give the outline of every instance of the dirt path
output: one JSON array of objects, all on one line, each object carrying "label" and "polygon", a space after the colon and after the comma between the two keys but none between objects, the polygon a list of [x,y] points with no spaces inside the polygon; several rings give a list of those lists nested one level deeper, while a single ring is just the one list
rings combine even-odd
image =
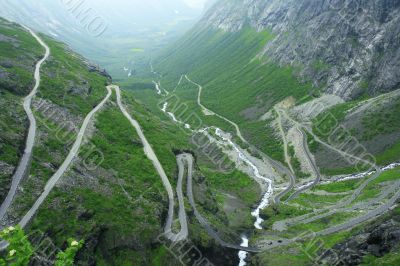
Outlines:
[{"label": "dirt path", "polygon": [[303,150],[306,155],[307,159],[312,167],[314,173],[316,177],[315,180],[306,186],[304,186],[300,189],[296,191],[289,197],[287,201],[289,201],[292,199],[296,198],[299,194],[316,186],[321,180],[321,175],[319,169],[316,164],[312,157],[311,153],[308,147],[307,136],[301,129],[302,128],[297,127],[297,129],[302,136],[302,144]]},{"label": "dirt path", "polygon": [[236,123],[230,120],[223,116],[216,113],[202,105],[201,100],[202,86],[196,83],[189,79],[187,75],[185,75],[185,77],[189,82],[198,87],[198,92],[197,103],[202,109],[204,114],[207,115],[214,115],[222,119],[232,125],[235,129],[237,135],[243,143],[248,143],[242,135],[239,127]]},{"label": "dirt path", "polygon": [[277,204],[279,204],[281,199],[290,192],[293,188],[296,182],[296,179],[294,170],[291,164],[291,159],[288,152],[288,143],[285,132],[284,131],[282,123],[282,119],[281,110],[277,108],[275,108],[276,113],[277,111],[278,117],[278,125],[283,142],[284,148],[284,152],[285,160],[288,165],[290,170],[289,177],[289,186],[277,195],[275,196],[274,201]]},{"label": "dirt path", "polygon": [[36,135],[36,121],[31,108],[31,101],[35,96],[40,85],[41,78],[40,74],[40,70],[42,65],[47,59],[50,55],[50,49],[45,43],[37,34],[27,27],[23,26],[38,42],[41,46],[45,48],[45,54],[43,58],[37,62],[35,69],[34,75],[35,83],[34,87],[28,96],[24,98],[23,107],[28,117],[29,121],[29,126],[24,153],[14,174],[12,178],[12,182],[11,187],[6,198],[0,207],[0,221],[3,218],[10,206],[13,201],[17,190],[21,181],[27,172],[27,170],[29,167]]},{"label": "dirt path", "polygon": [[192,177],[193,169],[193,156],[190,154],[182,154],[178,156],[178,165],[180,165],[179,169],[183,171],[184,169],[185,162],[188,168],[187,185],[187,195],[195,216],[198,221],[212,238],[221,245],[221,246],[238,250],[241,250],[249,252],[258,252],[258,249],[249,247],[245,247],[238,245],[228,243],[221,239],[217,232],[215,231],[209,223],[198,211],[195,202],[193,192],[193,175]]},{"label": "dirt path", "polygon": [[186,215],[181,215],[184,211],[184,204],[180,205],[180,216],[181,234],[174,234],[172,231],[172,223],[174,215],[174,205],[175,205],[173,189],[167,176],[152,147],[145,136],[141,127],[137,121],[131,117],[127,111],[122,103],[121,98],[120,88],[116,85],[112,85],[108,87],[115,89],[117,96],[117,103],[121,111],[135,129],[144,147],[144,152],[147,157],[153,164],[157,172],[161,178],[164,185],[167,191],[169,202],[168,214],[166,223],[164,231],[167,238],[173,241],[177,241],[181,240],[187,236],[186,232],[188,231],[187,226]]},{"label": "dirt path", "polygon": [[49,180],[46,185],[42,193],[31,208],[25,215],[19,223],[19,224],[23,229],[36,213],[49,194],[62,176],[66,172],[73,161],[78,155],[79,151],[81,145],[89,123],[92,119],[95,114],[101,109],[110,97],[112,93],[111,88],[107,87],[108,92],[105,98],[86,116],[80,129],[74,144],[66,158],[60,167],[56,172]]}]

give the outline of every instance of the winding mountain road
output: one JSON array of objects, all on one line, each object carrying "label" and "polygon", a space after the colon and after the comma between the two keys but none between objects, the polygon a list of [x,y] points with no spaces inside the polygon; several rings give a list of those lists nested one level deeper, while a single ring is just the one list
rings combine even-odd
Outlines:
[{"label": "winding mountain road", "polygon": [[50,54],[50,49],[45,43],[37,34],[27,27],[23,26],[38,42],[41,46],[45,48],[45,54],[43,58],[37,62],[35,69],[34,75],[35,83],[34,87],[28,96],[25,97],[23,103],[23,107],[28,117],[29,121],[29,127],[24,153],[14,174],[12,178],[12,182],[11,187],[6,198],[0,207],[0,220],[2,220],[14,199],[17,190],[21,181],[27,173],[30,163],[33,148],[36,135],[36,121],[31,108],[31,103],[37,92],[41,79],[40,75],[40,71],[42,64],[46,61]]},{"label": "winding mountain road", "polygon": [[198,104],[202,109],[204,113],[210,115],[214,115],[222,119],[230,124],[235,128],[237,136],[238,136],[243,143],[248,143],[242,135],[239,127],[236,123],[223,116],[218,114],[202,105],[201,100],[202,86],[197,83],[196,83],[189,79],[187,75],[185,75],[185,77],[189,82],[198,87],[198,93],[197,102]]},{"label": "winding mountain road", "polygon": [[[179,233],[177,235],[176,241],[179,241],[184,239],[188,237],[188,230],[186,214],[185,207],[183,191],[183,187],[184,167],[181,160],[182,160],[182,156],[186,156],[184,155],[181,155],[177,156],[177,163],[179,171],[178,176],[177,189],[177,193],[179,208],[179,219],[181,222],[181,229]],[[184,225],[186,226],[182,226],[182,224]]]},{"label": "winding mountain road", "polygon": [[79,131],[76,139],[69,153],[64,161],[60,167],[56,172],[49,180],[46,185],[42,193],[31,208],[25,215],[19,223],[19,224],[23,229],[36,213],[42,204],[59,180],[68,169],[74,159],[78,156],[79,150],[81,145],[87,128],[89,123],[92,119],[95,114],[100,110],[110,97],[112,93],[111,88],[107,87],[108,92],[105,98],[86,116]]},{"label": "winding mountain road", "polygon": [[316,177],[314,181],[306,186],[304,186],[296,191],[291,195],[289,197],[287,200],[288,201],[295,198],[300,194],[305,191],[312,188],[318,184],[321,180],[321,175],[319,169],[316,164],[311,155],[307,142],[307,136],[298,126],[297,128],[298,132],[302,135],[302,144],[304,152],[307,157],[307,158],[311,165],[313,170]]},{"label": "winding mountain road", "polygon": [[19,224],[23,229],[28,224],[59,180],[68,169],[72,162],[77,156],[88,125],[93,117],[109,99],[112,94],[112,89],[115,90],[117,98],[117,103],[121,111],[135,129],[143,144],[145,154],[152,162],[163,182],[168,194],[169,200],[169,204],[168,215],[165,228],[165,235],[172,241],[180,241],[188,237],[188,230],[186,214],[184,207],[182,187],[183,171],[180,172],[177,189],[178,199],[180,208],[179,213],[179,218],[181,226],[181,231],[177,234],[172,233],[172,224],[174,209],[174,196],[172,187],[166,175],[164,170],[155,153],[145,136],[138,122],[132,118],[123,105],[121,99],[121,95],[119,87],[115,85],[110,85],[106,87],[108,92],[106,96],[86,117],[81,127],[76,140],[68,155],[58,170],[48,181],[42,193],[31,208],[20,221]]},{"label": "winding mountain road", "polygon": [[275,228],[285,228],[288,226],[292,226],[300,223],[304,220],[309,219],[310,216],[315,215],[320,218],[326,217],[332,214],[332,210],[335,211],[342,208],[351,203],[358,197],[368,184],[377,178],[382,172],[380,168],[363,159],[358,157],[342,151],[323,141],[310,130],[306,127],[293,119],[285,112],[282,112],[285,117],[290,120],[299,128],[303,128],[319,143],[332,150],[337,152],[342,156],[351,158],[357,161],[362,162],[366,164],[371,164],[375,169],[375,174],[374,174],[366,180],[359,186],[357,188],[350,197],[344,200],[333,206],[321,209],[316,210],[312,213],[307,214],[293,218],[285,220],[275,222],[274,225]]},{"label": "winding mountain road", "polygon": [[[107,86],[107,94],[103,100],[86,116],[75,141],[68,155],[60,167],[47,183],[42,193],[30,209],[21,220],[18,224],[23,228],[26,226],[46,199],[57,183],[69,168],[73,161],[77,157],[88,126],[94,116],[104,105],[108,101],[112,94],[112,88],[116,91],[117,99],[117,103],[121,111],[135,129],[143,144],[145,154],[152,162],[162,180],[167,191],[169,202],[168,216],[165,227],[166,236],[173,241],[180,241],[188,238],[188,227],[184,203],[183,186],[183,181],[185,170],[185,163],[188,167],[187,174],[187,195],[195,216],[201,225],[206,229],[207,233],[223,246],[229,248],[251,252],[259,252],[259,249],[245,247],[228,243],[221,239],[218,234],[198,211],[194,200],[192,184],[193,158],[191,154],[182,154],[177,156],[177,162],[179,170],[177,188],[176,187],[179,206],[179,219],[181,228],[178,234],[172,233],[172,224],[174,213],[174,194],[173,189],[165,172],[154,151],[145,136],[138,122],[132,118],[123,105],[121,99],[120,87],[113,85]],[[30,122],[24,153],[18,166],[16,171],[13,176],[10,190],[5,200],[0,207],[0,221],[4,216],[13,200],[20,183],[27,171],[31,157],[36,135],[36,121],[31,108],[31,104],[32,100],[35,96],[40,85],[40,70],[42,65],[50,55],[50,50],[43,40],[30,29],[25,27],[31,34],[45,49],[45,54],[43,58],[37,62],[34,75],[35,81],[35,85],[30,94],[24,99],[23,106]],[[322,235],[336,232],[350,227],[372,218],[384,212],[393,205],[400,196],[400,192],[397,192],[387,203],[373,211],[363,216],[355,218],[347,223],[326,229],[318,233]],[[192,81],[185,75],[186,80],[199,87],[198,100],[198,105],[209,114],[215,115],[232,125],[235,129],[237,135],[243,143],[248,143],[243,137],[237,124],[230,120],[210,110],[201,104],[201,100],[202,86]],[[287,160],[291,171],[289,188],[275,198],[278,201],[293,188],[295,181],[294,173],[289,160]],[[312,164],[315,172],[318,173],[317,178],[314,182],[314,185],[318,183],[320,179],[320,174],[315,164]],[[305,139],[303,145],[307,155],[312,162]],[[285,147],[285,157],[288,159],[287,142],[284,136]],[[304,140],[306,135],[299,129],[302,134]],[[282,125],[280,125],[281,130],[284,135]],[[290,197],[298,193],[302,192],[298,191]],[[375,173],[378,177],[379,172]],[[360,191],[365,188],[366,184]]]},{"label": "winding mountain road", "polygon": [[277,195],[274,198],[274,203],[279,204],[282,198],[286,195],[293,189],[296,182],[296,179],[294,170],[291,164],[291,159],[288,152],[288,143],[285,132],[284,131],[282,123],[282,116],[279,109],[275,109],[278,115],[278,124],[281,135],[284,145],[284,152],[285,160],[289,167],[290,171],[289,173],[288,171],[289,179],[289,186]]},{"label": "winding mountain road", "polygon": [[326,235],[349,229],[359,224],[367,221],[377,217],[388,211],[398,200],[400,197],[400,190],[397,189],[396,193],[389,199],[386,203],[372,211],[369,212],[364,215],[359,216],[346,222],[345,223],[330,227],[317,233],[317,235]]},{"label": "winding mountain road", "polygon": [[174,205],[175,205],[173,189],[167,176],[153,149],[145,136],[141,127],[137,121],[131,117],[127,111],[122,103],[121,98],[120,88],[115,85],[111,85],[107,87],[116,91],[117,99],[117,103],[121,111],[135,129],[142,143],[144,148],[144,152],[147,157],[152,163],[163,182],[164,186],[167,191],[169,203],[168,214],[166,223],[164,231],[167,238],[172,241],[178,241],[182,240],[187,237],[188,228],[186,219],[186,215],[181,215],[184,210],[184,204],[180,205],[181,210],[179,211],[180,215],[180,221],[181,229],[180,233],[176,234],[172,233],[172,223],[174,215]]},{"label": "winding mountain road", "polygon": [[277,161],[274,160],[267,155],[261,151],[256,147],[247,141],[243,136],[241,132],[240,128],[236,123],[221,115],[205,107],[201,102],[201,100],[202,86],[197,83],[192,81],[187,75],[184,75],[187,80],[194,85],[198,87],[198,91],[197,104],[204,110],[215,115],[220,118],[229,123],[235,128],[237,136],[239,137],[242,142],[247,144],[253,149],[257,151],[261,154],[263,158],[267,160],[269,164],[270,164],[279,172],[283,174],[288,174],[289,176],[290,170],[281,163]]},{"label": "winding mountain road", "polygon": [[[182,154],[177,157],[177,161],[179,169],[179,177],[177,190],[179,205],[184,206],[182,190],[182,184],[185,161],[188,166],[187,195],[195,216],[198,221],[206,230],[208,234],[224,247],[253,252],[257,252],[259,249],[245,248],[238,245],[234,245],[227,243],[220,238],[216,231],[212,228],[208,222],[197,210],[193,196],[192,185],[192,171],[193,159],[190,154]],[[302,129],[304,128],[317,142],[337,152],[341,155],[368,164],[369,162],[356,156],[346,153],[319,139],[313,132],[303,125],[294,120],[284,111],[277,110],[280,122],[280,129],[284,136],[284,132],[281,121],[283,116],[293,122],[303,137],[303,148],[305,153],[309,160],[316,175],[316,179],[309,185],[295,192],[290,198],[296,197],[300,193],[309,188],[314,186],[320,182],[321,178],[318,168],[313,160],[307,144],[307,139]],[[376,167],[376,173],[371,177],[360,185],[349,198],[329,208],[317,210],[313,213],[284,221],[279,221],[291,225],[307,222],[327,216],[335,212],[349,204],[355,200],[369,183],[380,175],[380,169]],[[322,235],[329,234],[347,229],[373,218],[388,210],[400,196],[400,192],[397,192],[387,203],[376,209],[342,224],[330,227],[319,232],[317,234]],[[186,80],[198,87],[197,103],[205,115],[215,115],[229,123],[235,127],[237,136],[245,143],[249,143],[243,137],[237,124],[205,107],[201,102],[202,86],[192,81],[185,75]],[[290,184],[288,188],[275,198],[277,202],[293,188],[295,183],[295,179],[294,172],[289,160],[285,160],[289,163],[290,171],[283,172],[290,172]],[[263,249],[268,249],[279,246],[286,245],[297,240],[295,239],[284,239],[277,241],[268,241],[267,246]],[[288,158],[287,142],[284,137],[285,146],[285,157]],[[173,198],[173,192],[169,184],[172,196],[172,200],[170,199],[170,211]],[[285,167],[278,165],[280,170]],[[180,206],[180,212],[185,211]],[[313,214],[315,217],[308,217]],[[182,226],[182,220],[180,217]]]},{"label": "winding mountain road", "polygon": [[179,166],[180,175],[183,175],[184,169],[184,165],[186,164],[188,168],[187,179],[187,196],[190,204],[193,210],[195,216],[198,221],[204,228],[209,235],[217,242],[222,246],[228,248],[250,252],[260,252],[257,248],[245,247],[238,245],[228,243],[221,239],[217,232],[215,231],[205,218],[201,215],[197,209],[194,198],[193,191],[193,162],[194,160],[192,154],[181,154],[177,156],[178,167]]},{"label": "winding mountain road", "polygon": [[180,85],[183,79],[183,75],[182,74],[176,86],[173,90],[172,93],[174,93]]}]

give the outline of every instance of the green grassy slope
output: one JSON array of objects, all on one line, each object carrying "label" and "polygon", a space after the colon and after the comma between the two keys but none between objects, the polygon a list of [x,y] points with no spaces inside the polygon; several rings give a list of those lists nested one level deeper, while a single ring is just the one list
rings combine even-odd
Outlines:
[{"label": "green grassy slope", "polygon": [[25,113],[22,107],[22,98],[27,95],[32,88],[34,83],[33,74],[35,62],[44,54],[44,50],[28,32],[21,27],[6,21],[0,18],[0,106],[2,111],[0,114],[0,161],[1,165],[0,172],[0,201],[2,201],[6,195],[10,186],[13,169],[17,165],[24,148],[25,127],[27,120]]},{"label": "green grassy slope", "polygon": [[[379,103],[373,105],[367,110],[354,116],[350,115],[363,100],[357,100],[344,103],[335,106],[318,115],[313,121],[313,132],[322,139],[335,145],[341,145],[339,143],[332,141],[338,133],[338,127],[342,125],[345,129],[340,132],[346,132],[346,140],[353,136],[366,150],[374,156],[377,164],[383,166],[400,160],[400,140],[399,127],[400,123],[398,113],[400,106],[400,97],[391,97],[389,101],[385,104]],[[357,170],[352,167],[340,167],[324,168],[321,170],[326,174],[333,174],[350,173]],[[321,145],[314,143],[313,152],[317,152],[321,149]],[[343,137],[341,142],[346,143]]]},{"label": "green grassy slope", "polygon": [[[244,137],[273,158],[283,161],[281,142],[270,125],[270,121],[260,121],[260,117],[268,111],[277,103],[292,95],[300,104],[311,98],[306,96],[312,91],[316,93],[319,89],[312,88],[310,83],[299,80],[296,74],[303,68],[295,63],[291,66],[279,66],[267,58],[261,58],[257,56],[265,46],[274,36],[269,31],[257,32],[248,26],[238,32],[224,32],[220,30],[208,29],[197,26],[190,31],[180,40],[160,54],[153,63],[154,70],[162,76],[146,77],[147,82],[160,79],[164,88],[171,91],[174,87],[182,74],[187,74],[194,81],[203,86],[202,101],[203,105],[237,123],[241,128]],[[355,128],[348,129],[365,147],[376,146],[380,148],[371,151],[377,158],[378,163],[385,164],[398,160],[398,153],[399,141],[397,121],[398,100],[394,100],[389,106],[383,106],[377,111],[367,112],[361,120],[361,125]],[[183,83],[176,92],[179,98],[201,117],[197,104],[197,88]],[[332,113],[339,122],[344,121],[348,110],[369,96],[365,94],[363,98],[336,106],[319,116],[314,122],[319,120],[328,113]],[[136,90],[136,95],[149,105],[154,105],[154,88],[150,85],[148,90],[144,89]],[[202,117],[206,124],[214,124],[232,132],[230,125],[224,125],[220,118]],[[327,167],[322,167],[323,173],[330,174],[343,172],[347,169],[338,169]],[[381,136],[392,139],[379,146],[378,140]],[[327,67],[320,62],[315,62],[315,68]],[[317,124],[322,127],[327,125],[321,124]],[[346,164],[342,168],[348,168]]]},{"label": "green grassy slope", "polygon": [[[302,103],[312,88],[311,84],[297,81],[296,74],[301,68],[276,65],[266,58],[260,59],[256,56],[261,50],[274,36],[267,32],[257,32],[248,28],[233,33],[195,28],[180,41],[163,53],[154,63],[155,71],[161,74],[161,78],[154,76],[155,81],[159,79],[167,90],[172,91],[182,74],[187,74],[194,81],[203,86],[202,101],[203,105],[237,123],[240,127],[245,138],[271,156],[276,159],[282,160],[283,153],[280,141],[276,138],[273,129],[265,125],[271,121],[260,122],[259,118],[279,102],[290,96]],[[293,201],[293,205],[283,205],[266,209],[263,214],[267,219],[265,227],[270,229],[274,220],[305,214],[314,208],[330,205],[346,196],[339,194],[323,194],[303,194]],[[397,101],[389,111],[381,110],[376,113],[367,113],[362,120],[363,131],[359,132],[349,129],[364,145],[370,145],[367,141],[397,132]],[[329,218],[317,220],[310,224],[293,227],[284,237],[292,236],[308,230],[318,231],[332,225],[341,223],[354,216],[356,212],[341,212]],[[197,89],[183,82],[175,94],[208,124],[213,124],[234,132],[231,128],[202,115],[197,103]],[[290,258],[278,252],[265,253],[259,256],[264,264],[278,265],[291,260],[297,263],[306,265],[310,263],[301,251]],[[349,110],[364,99],[358,99],[357,101],[341,104],[320,115],[314,122],[323,128],[330,125],[317,123],[330,111],[338,121],[344,121]],[[398,143],[376,154],[379,164],[385,164],[398,160]],[[149,85],[149,90],[136,90],[135,94],[150,105],[156,103],[156,95],[153,86]],[[362,193],[357,201],[367,200],[377,196],[383,181],[378,179],[379,184],[372,184]],[[353,181],[343,184],[334,184],[324,187],[327,191],[348,193],[357,186]],[[327,248],[349,237],[352,233],[346,232],[324,237]],[[353,174],[356,170],[350,167],[346,169],[321,169],[324,174],[337,174],[346,171]],[[398,174],[396,170],[386,173],[396,179]],[[318,151],[321,147],[314,143],[311,148],[314,152]],[[326,67],[317,62],[315,68]],[[320,133],[314,128],[317,135],[326,140]],[[276,231],[270,235],[277,235]],[[277,260],[271,260],[272,256]]]},{"label": "green grassy slope", "polygon": [[[28,233],[38,230],[48,235],[57,247],[63,248],[68,238],[83,239],[86,243],[78,257],[78,264],[85,265],[93,262],[99,265],[176,265],[175,259],[156,239],[163,229],[168,204],[165,190],[150,161],[145,157],[142,146],[134,130],[117,107],[114,94],[108,103],[96,116],[93,125],[88,127],[89,137],[82,147],[78,158],[50,194],[27,229]],[[23,181],[10,212],[12,221],[17,221],[29,209],[40,194],[49,178],[53,175],[68,154],[83,119],[106,95],[106,85],[111,81],[95,69],[84,59],[62,44],[46,36],[41,36],[51,49],[51,57],[42,65],[41,76],[42,82],[33,104],[34,113],[37,120],[37,135],[29,177]],[[192,151],[197,158],[196,175],[210,174],[210,183],[198,185],[208,193],[196,194],[196,200],[200,198],[199,208],[203,208],[214,226],[227,231],[227,235],[233,236],[233,241],[240,241],[240,237],[229,232],[226,227],[229,222],[227,217],[233,215],[234,209],[224,212],[225,202],[220,198],[229,193],[236,198],[235,202],[243,215],[231,225],[236,229],[250,227],[252,222],[250,210],[260,197],[257,184],[239,171],[233,175],[219,171],[213,163],[190,142],[190,136],[165,117],[152,114],[156,109],[131,91],[122,91],[124,106],[138,120],[167,173],[173,187],[177,184],[176,152]],[[8,127],[2,132],[1,161],[17,166],[23,144],[25,115],[21,106],[22,97],[9,90],[1,90],[2,96],[0,103],[10,111],[0,115],[0,124]],[[214,250],[215,244],[194,218],[188,206],[191,235],[191,240],[201,249]],[[86,164],[100,154],[90,154],[93,149],[101,154],[98,168],[88,169]],[[33,66],[35,58],[40,58],[43,52],[38,48],[29,64]],[[33,68],[26,71],[32,82]],[[26,40],[31,40],[25,31],[19,29],[21,35],[25,34]],[[20,137],[21,144],[15,145],[16,136]],[[11,152],[8,144],[16,146]],[[237,254],[229,253],[235,260]],[[18,54],[18,45],[14,52]],[[13,31],[18,26],[12,25]],[[238,189],[242,185],[246,187]]]},{"label": "green grassy slope", "polygon": [[[203,86],[202,103],[208,108],[239,124],[244,135],[248,140],[276,159],[282,160],[281,142],[274,136],[273,131],[267,123],[258,119],[267,112],[275,104],[289,96],[299,99],[305,96],[311,88],[311,84],[298,82],[295,76],[296,68],[292,67],[281,67],[265,59],[258,59],[258,55],[267,42],[275,37],[267,31],[257,32],[249,27],[237,32],[231,33],[214,30],[203,30],[196,28],[190,32],[179,42],[159,56],[154,63],[154,69],[162,75],[161,81],[165,88],[172,90],[182,74],[187,74],[194,81]],[[197,88],[188,91],[183,84],[181,89],[177,90],[177,95],[185,99],[191,107],[196,105],[197,97]]]}]

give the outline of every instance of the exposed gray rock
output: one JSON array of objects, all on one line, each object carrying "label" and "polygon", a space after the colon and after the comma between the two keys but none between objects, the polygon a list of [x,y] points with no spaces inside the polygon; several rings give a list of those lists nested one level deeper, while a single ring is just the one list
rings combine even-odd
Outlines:
[{"label": "exposed gray rock", "polygon": [[0,173],[1,173],[5,175],[11,175],[13,172],[15,167],[6,163],[2,161],[0,161]]},{"label": "exposed gray rock", "polygon": [[381,221],[377,221],[367,227],[358,234],[347,240],[346,241],[336,245],[330,251],[326,251],[323,253],[321,261],[328,263],[334,261],[339,261],[339,265],[357,265],[361,263],[363,256],[370,254],[376,257],[381,257],[392,250],[399,245],[400,239],[400,215],[394,215],[390,218],[383,222]]},{"label": "exposed gray rock", "polygon": [[374,94],[395,89],[400,86],[400,1],[386,0],[319,0],[243,0],[237,1],[223,0],[203,17],[202,25],[228,31],[237,31],[249,25],[259,31],[266,29],[272,31],[276,37],[266,45],[265,50],[259,55],[265,55],[281,65],[301,65],[303,70],[298,75],[312,80],[315,86],[326,86],[326,92],[335,94],[346,99],[357,97],[367,91]]},{"label": "exposed gray rock", "polygon": [[9,76],[8,72],[7,72],[0,68],[0,79],[4,79],[8,78],[8,74]]},{"label": "exposed gray rock", "polygon": [[10,37],[2,34],[0,32],[0,42],[7,42],[12,44],[13,46],[18,47],[20,42],[20,41],[15,38]]},{"label": "exposed gray rock", "polygon": [[[15,167],[6,163],[2,161],[0,161],[0,203],[5,198],[7,194],[11,184],[11,177],[14,171]],[[0,143],[0,150],[2,146],[0,141]]]},{"label": "exposed gray rock", "polygon": [[45,99],[36,97],[33,101],[33,109],[38,112],[42,115],[36,119],[38,119],[44,122],[48,121],[58,125],[58,131],[59,129],[61,134],[61,129],[71,132],[75,133],[79,131],[80,126],[83,120],[82,117],[77,116],[73,114],[66,108],[61,107]]},{"label": "exposed gray rock", "polygon": [[1,66],[5,68],[11,68],[15,65],[14,64],[11,60],[1,60],[0,62],[0,66]]}]

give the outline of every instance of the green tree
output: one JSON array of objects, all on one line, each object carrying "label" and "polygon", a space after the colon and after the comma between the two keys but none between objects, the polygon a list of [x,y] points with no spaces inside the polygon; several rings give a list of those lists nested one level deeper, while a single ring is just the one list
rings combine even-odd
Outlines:
[{"label": "green tree", "polygon": [[67,242],[69,242],[69,247],[63,252],[59,252],[57,255],[57,257],[55,265],[58,266],[73,266],[74,259],[76,254],[83,245],[84,242],[82,241],[78,241],[71,239]]},{"label": "green tree", "polygon": [[[10,227],[0,232],[0,242],[5,240],[8,244],[7,249],[0,254],[0,266],[24,266],[28,265],[31,258],[34,252],[34,250],[28,238],[20,226],[15,227]],[[68,247],[65,251],[57,253],[55,266],[72,266],[74,261],[75,256],[84,243],[83,241],[77,241],[69,238],[68,243]]]},{"label": "green tree", "polygon": [[14,266],[18,266],[27,265],[31,256],[33,255],[33,249],[23,230],[18,226],[16,227],[10,227],[0,232],[0,239],[7,241],[9,244],[5,253],[0,259],[0,266],[7,265]]}]

